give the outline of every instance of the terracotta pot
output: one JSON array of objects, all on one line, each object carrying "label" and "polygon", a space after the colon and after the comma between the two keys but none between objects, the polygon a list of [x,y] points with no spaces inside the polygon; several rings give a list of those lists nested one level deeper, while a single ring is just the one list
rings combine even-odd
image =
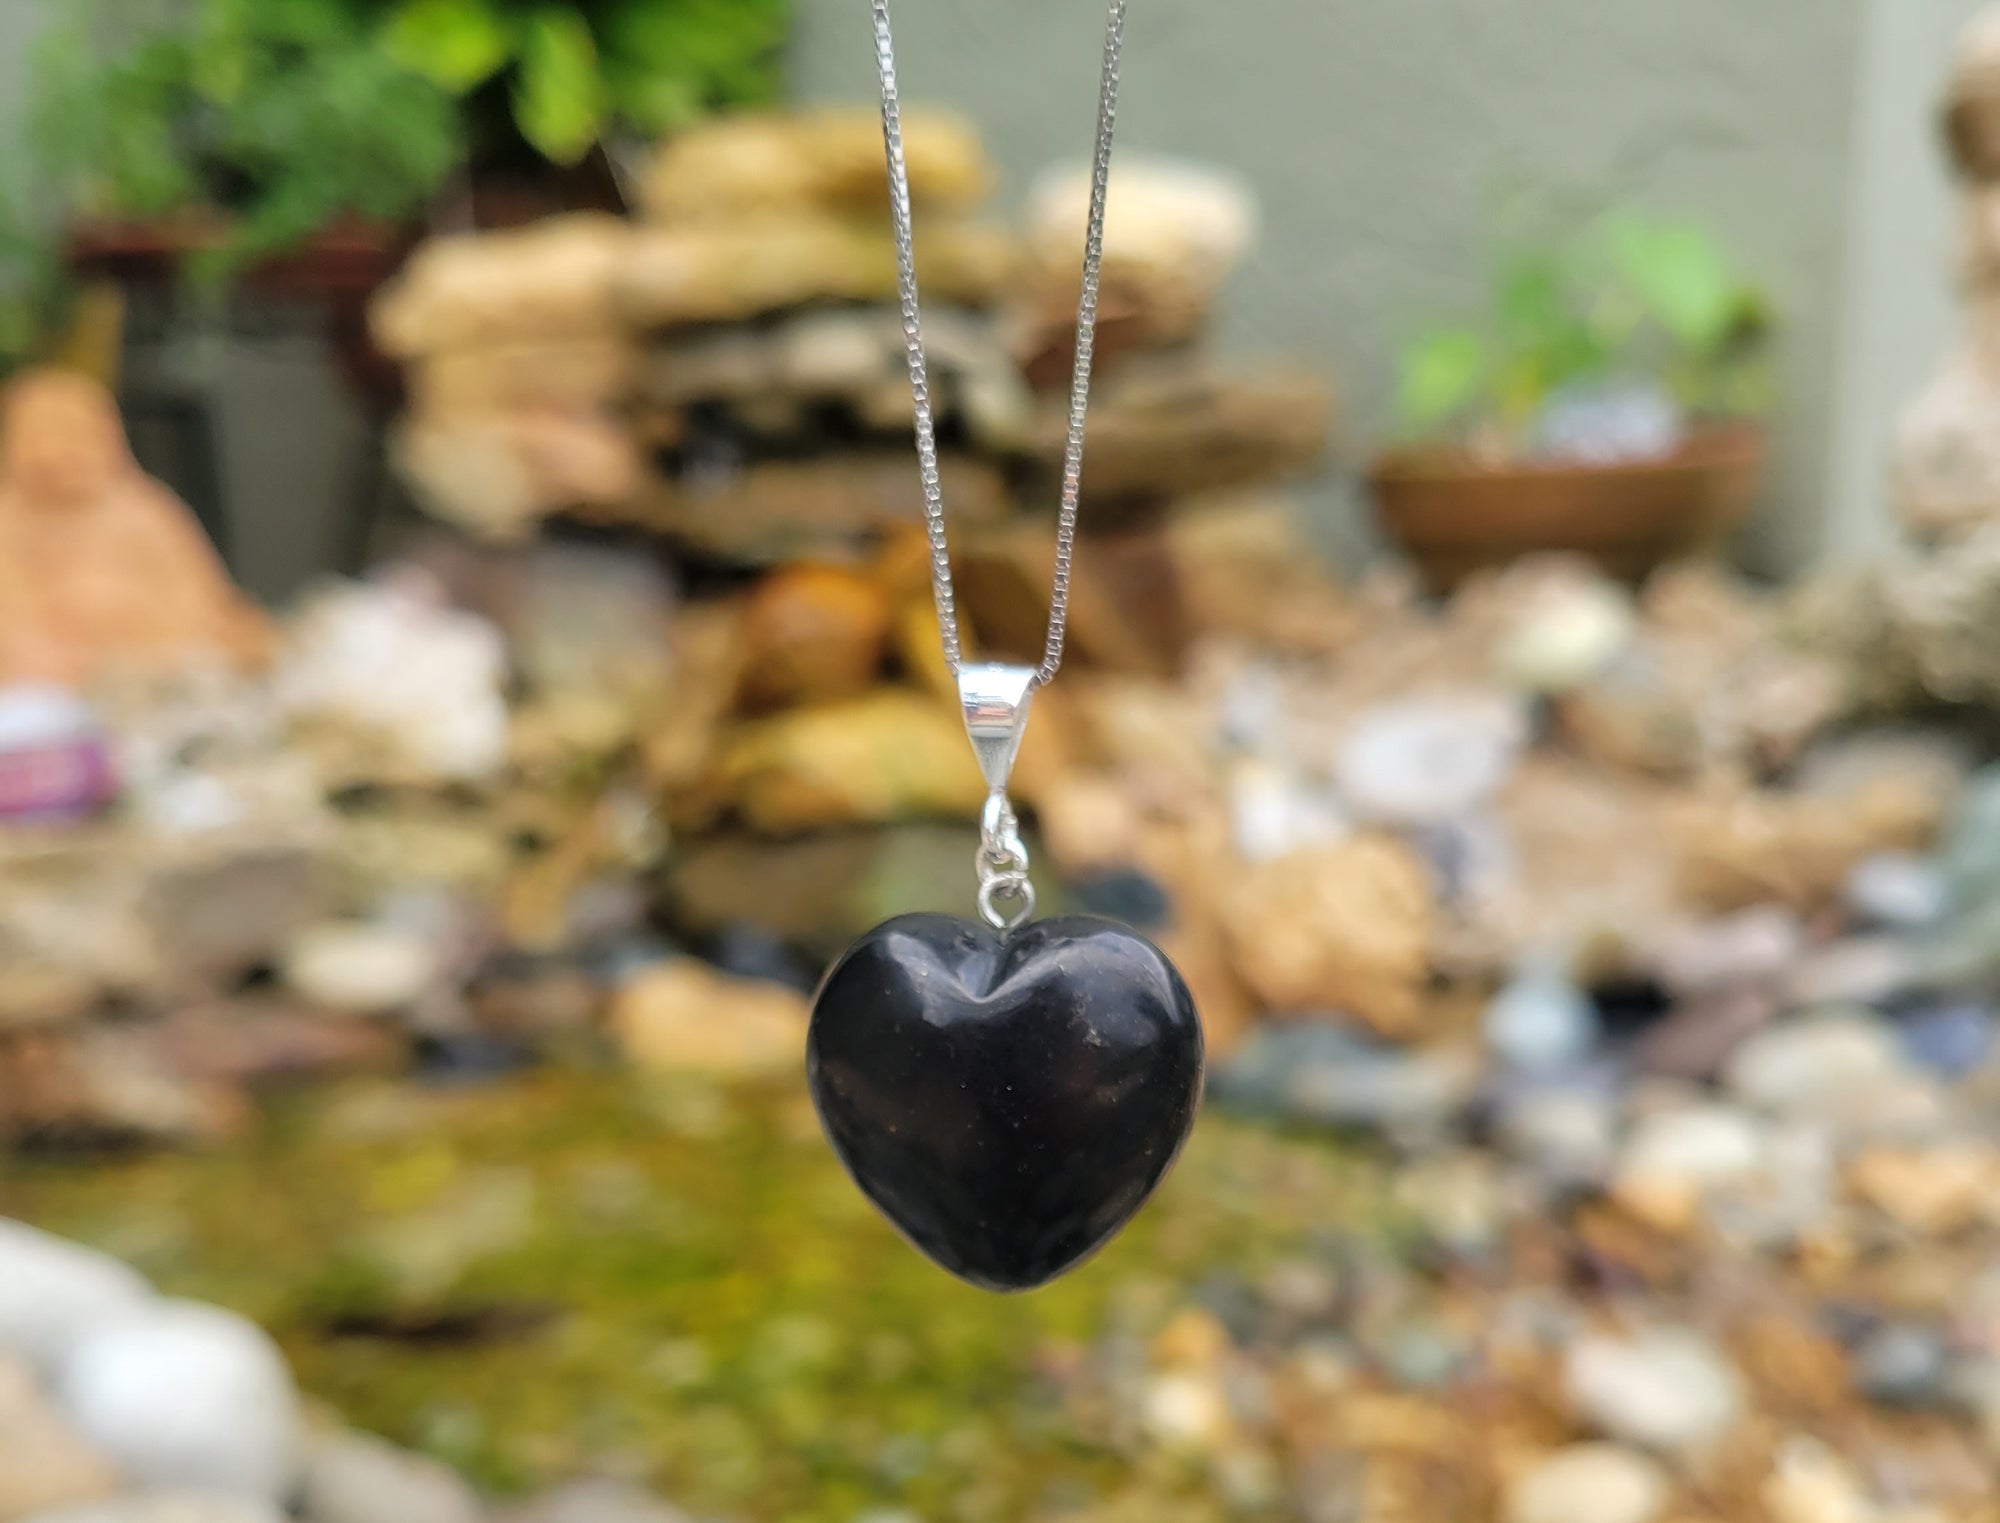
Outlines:
[{"label": "terracotta pot", "polygon": [[1659,459],[1613,465],[1493,464],[1460,451],[1434,448],[1392,451],[1379,459],[1370,477],[1381,530],[1415,561],[1433,588],[1448,591],[1473,573],[1535,552],[1572,552],[1591,557],[1611,575],[1634,583],[1668,560],[1714,550],[1746,519],[1756,494],[1766,453],[1763,433],[1751,425],[1719,425],[1698,430],[1676,453]]}]

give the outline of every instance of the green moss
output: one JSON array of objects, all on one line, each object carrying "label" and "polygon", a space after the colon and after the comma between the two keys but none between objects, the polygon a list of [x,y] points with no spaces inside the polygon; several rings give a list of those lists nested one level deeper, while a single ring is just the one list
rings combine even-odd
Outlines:
[{"label": "green moss", "polygon": [[[563,1074],[463,1093],[378,1083],[325,1092],[279,1109],[254,1146],[216,1154],[18,1168],[0,1178],[5,1210],[131,1258],[169,1291],[230,1304],[274,1329],[308,1389],[358,1423],[451,1460],[496,1490],[521,1491],[595,1469],[640,1477],[691,1509],[751,1519],[846,1523],[869,1508],[903,1507],[926,1519],[1018,1520],[1054,1497],[1101,1498],[1130,1489],[1132,1464],[1069,1416],[1033,1375],[1037,1351],[1151,1324],[1187,1289],[1223,1265],[1245,1274],[1361,1210],[1363,1185],[1338,1153],[1207,1117],[1179,1169],[1135,1228],[1083,1271],[1036,1295],[1001,1299],[965,1288],[922,1262],[871,1212],[824,1147],[802,1095],[740,1095],[629,1078]],[[1200,1475],[1155,1476],[1164,1498],[1206,1490]]]}]

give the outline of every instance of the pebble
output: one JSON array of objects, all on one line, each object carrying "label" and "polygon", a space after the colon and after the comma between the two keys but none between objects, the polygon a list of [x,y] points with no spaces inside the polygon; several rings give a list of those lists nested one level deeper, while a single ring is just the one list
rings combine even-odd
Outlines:
[{"label": "pebble", "polygon": [[1510,1068],[1529,1073],[1550,1073],[1584,1062],[1599,1041],[1600,1027],[1597,1012],[1589,997],[1568,978],[1551,969],[1531,969],[1507,985],[1487,1007],[1482,1023],[1488,1047]]},{"label": "pebble", "polygon": [[161,1300],[105,1324],[79,1339],[57,1373],[56,1393],[80,1431],[132,1481],[155,1487],[180,1487],[274,1500],[286,1495],[293,1477],[298,1441],[297,1400],[289,1370],[274,1343],[257,1326],[225,1310],[189,1302]]},{"label": "pebble", "polygon": [[0,1519],[26,1519],[54,1509],[109,1496],[118,1489],[116,1475],[106,1461],[91,1448],[44,1395],[33,1366],[13,1356],[0,1356]]},{"label": "pebble", "polygon": [[1712,1345],[1690,1330],[1665,1328],[1624,1337],[1590,1336],[1573,1345],[1566,1362],[1565,1385],[1571,1403],[1585,1423],[1619,1441],[1661,1451],[1680,1452],[1702,1448],[1722,1436],[1741,1416],[1746,1402],[1742,1382],[1733,1367]]},{"label": "pebble", "polygon": [[1645,1032],[1633,1055],[1638,1068],[1649,1074],[1703,1081],[1714,1079],[1741,1045],[1776,1018],[1778,1001],[1761,988],[1745,986],[1700,996]]},{"label": "pebble", "polygon": [[1666,1508],[1671,1488],[1666,1472],[1650,1457],[1613,1444],[1591,1443],[1565,1448],[1536,1463],[1507,1489],[1504,1512],[1506,1523],[1652,1523]]},{"label": "pebble", "polygon": [[1921,930],[1937,925],[1950,912],[1951,894],[1943,869],[1931,859],[1907,853],[1884,853],[1865,858],[1852,869],[1845,886],[1845,898],[1850,911],[1864,923],[1895,930]]},{"label": "pebble", "polygon": [[298,1496],[303,1517],[315,1523],[478,1523],[482,1513],[480,1500],[468,1482],[446,1465],[364,1434],[343,1431],[314,1443],[304,1465]]},{"label": "pebble", "polygon": [[1950,1355],[1943,1338],[1933,1330],[1909,1324],[1890,1323],[1871,1333],[1853,1353],[1853,1377],[1857,1388],[1880,1404],[1901,1408],[1921,1408],[1935,1405],[1945,1398],[1951,1371]]},{"label": "pebble", "polygon": [[136,1494],[47,1513],[33,1518],[29,1523],[285,1523],[284,1516],[272,1502],[221,1493],[179,1490]]},{"label": "pebble", "polygon": [[1165,927],[1172,919],[1172,901],[1166,889],[1156,879],[1136,870],[1126,869],[1081,876],[1070,884],[1070,896],[1077,912],[1115,919],[1144,932]]},{"label": "pebble", "polygon": [[565,1485],[497,1515],[494,1523],[687,1523],[686,1515],[637,1487],[609,1480],[583,1480]]},{"label": "pebble", "polygon": [[1503,1149],[1545,1180],[1560,1187],[1598,1183],[1609,1173],[1615,1153],[1616,1116],[1611,1098],[1590,1088],[1577,1087],[1558,1089],[1535,1088],[1507,1097],[1495,1114],[1495,1133]]},{"label": "pebble", "polygon": [[1781,1448],[1772,1471],[1761,1489],[1761,1499],[1770,1523],[1876,1523],[1878,1515],[1854,1471],[1838,1453],[1816,1439],[1794,1438]]},{"label": "pebble", "polygon": [[1672,936],[1654,953],[1654,970],[1662,985],[1678,996],[1689,997],[1777,979],[1788,971],[1806,947],[1806,928],[1797,913],[1783,906],[1759,906],[1697,925]]},{"label": "pebble", "polygon": [[1903,941],[1887,935],[1851,938],[1811,952],[1793,968],[1785,983],[1786,997],[1797,1007],[1844,1005],[1885,1007],[1925,983],[1924,969],[1917,953]]},{"label": "pebble", "polygon": [[1957,812],[1945,827],[1942,867],[1954,906],[1963,911],[1993,896],[2000,887],[2000,767],[1989,767],[1971,778]]},{"label": "pebble", "polygon": [[780,937],[765,927],[742,921],[732,921],[721,929],[706,950],[705,960],[725,973],[738,978],[768,982],[810,994],[819,980],[816,972],[805,964]]},{"label": "pebble", "polygon": [[74,1341],[92,1327],[142,1307],[152,1298],[151,1288],[138,1273],[117,1260],[13,1220],[0,1218],[0,1350],[19,1353],[49,1371],[68,1352]]},{"label": "pebble", "polygon": [[1649,1180],[1700,1188],[1737,1183],[1761,1174],[1769,1159],[1769,1138],[1758,1120],[1740,1109],[1717,1103],[1703,1103],[1667,1110],[1641,1118],[1628,1138],[1618,1163],[1617,1174],[1622,1180]]},{"label": "pebble", "polygon": [[1440,825],[1473,814],[1505,785],[1514,770],[1528,735],[1525,707],[1504,694],[1474,691],[1416,697],[1382,705],[1361,714],[1350,727],[1336,754],[1333,774],[1342,796],[1359,817],[1402,828]]},{"label": "pebble", "polygon": [[1906,1070],[1893,1030],[1869,1011],[1830,1011],[1767,1029],[1748,1039],[1728,1063],[1724,1077],[1728,1088],[1744,1103],[1777,1113],[1813,1112],[1840,1106],[1860,1091],[1902,1074]]},{"label": "pebble", "polygon": [[434,937],[424,931],[398,925],[343,922],[318,925],[303,932],[282,953],[281,974],[287,986],[309,1002],[327,1009],[360,1014],[380,1014],[409,1010],[427,993],[441,966],[441,953]]},{"label": "pebble", "polygon": [[1898,1027],[1904,1053],[1912,1062],[1948,1078],[1960,1078],[1982,1066],[1994,1046],[1994,1014],[1982,1005],[1947,1005],[1904,1016]]},{"label": "pebble", "polygon": [[1383,1371],[1397,1386],[1410,1390],[1434,1390],[1451,1384],[1468,1368],[1469,1353],[1462,1341],[1434,1323],[1423,1321],[1400,1322],[1376,1342],[1374,1351]]},{"label": "pebble", "polygon": [[1580,688],[1607,670],[1631,645],[1638,620],[1631,593],[1602,576],[1586,573],[1559,579],[1542,588],[1497,646],[1495,672],[1512,686],[1553,697]]}]

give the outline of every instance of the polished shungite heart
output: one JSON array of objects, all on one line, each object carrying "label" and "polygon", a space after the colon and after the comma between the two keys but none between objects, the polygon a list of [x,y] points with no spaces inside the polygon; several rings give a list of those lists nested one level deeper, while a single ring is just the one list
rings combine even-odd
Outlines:
[{"label": "polished shungite heart", "polygon": [[950,1272],[986,1289],[1023,1291],[1053,1279],[1100,1248],[1136,1213],[1171,1165],[1192,1124],[1201,1084],[1204,1039],[1189,990],[1164,954],[1131,930],[1109,921],[1076,917],[1041,922],[1007,933],[943,915],[910,915],[880,925],[851,947],[822,983],[813,1012],[808,1047],[808,1079],[826,1134],[857,1184],[914,1245]]}]

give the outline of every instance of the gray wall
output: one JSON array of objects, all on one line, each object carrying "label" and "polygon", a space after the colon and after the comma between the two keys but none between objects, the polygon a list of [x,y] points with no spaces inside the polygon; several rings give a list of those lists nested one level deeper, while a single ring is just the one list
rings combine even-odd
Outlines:
[{"label": "gray wall", "polygon": [[1885,510],[1884,487],[1895,420],[1910,397],[1935,370],[1960,326],[1957,296],[1946,267],[1956,208],[1936,123],[1941,69],[1957,32],[1988,0],[1869,0],[1862,51],[1847,228],[1848,276],[1841,305],[1842,331],[1830,433],[1831,481],[1826,506],[1824,542],[1831,556],[1851,559],[1878,550],[1894,536],[1893,516]]},{"label": "gray wall", "polygon": [[[1622,197],[1707,219],[1778,296],[1785,315],[1783,465],[1758,550],[1789,563],[1819,548],[1843,288],[1850,145],[1863,7],[1858,0],[1135,0],[1130,13],[1123,143],[1232,165],[1255,181],[1269,221],[1263,250],[1237,283],[1231,340],[1236,347],[1293,349],[1334,370],[1348,391],[1360,432],[1379,427],[1396,345],[1412,326],[1473,296],[1501,209],[1523,188]],[[956,103],[982,123],[1015,185],[1048,160],[1080,157],[1089,135],[1101,5],[1084,0],[902,0],[897,17],[906,99]],[[872,58],[862,0],[803,0],[796,77],[812,96],[861,99],[873,90]]]}]

